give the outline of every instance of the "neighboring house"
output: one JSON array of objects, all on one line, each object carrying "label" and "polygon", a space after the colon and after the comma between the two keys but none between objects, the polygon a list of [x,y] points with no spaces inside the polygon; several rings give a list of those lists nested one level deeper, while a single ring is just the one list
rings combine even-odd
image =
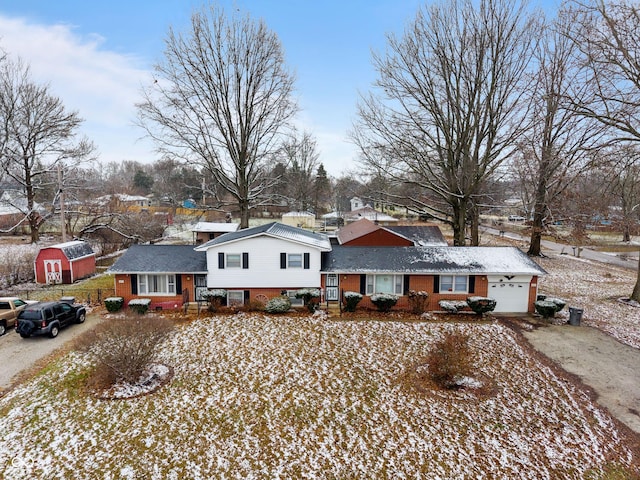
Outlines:
[{"label": "neighboring house", "polygon": [[[326,235],[279,223],[272,223],[227,233],[200,245],[134,245],[108,270],[116,276],[116,295],[128,300],[140,297],[152,299],[152,308],[173,308],[199,298],[199,293],[208,289],[224,289],[227,293],[227,305],[243,304],[256,300],[265,301],[286,292],[296,305],[295,292],[302,288],[320,288],[322,295],[321,301],[337,306],[345,291],[361,292],[365,297],[360,305],[373,308],[369,297],[374,293],[393,293],[401,296],[397,309],[409,307],[407,294],[409,290],[426,291],[429,295],[428,310],[440,310],[439,300],[463,300],[470,296],[487,296],[497,300],[496,312],[533,312],[539,276],[547,273],[516,247],[473,247],[415,246],[416,240],[408,246],[370,246],[332,245]],[[390,230],[381,228],[379,242],[397,241]]]},{"label": "neighboring house", "polygon": [[224,234],[237,231],[239,227],[239,223],[229,223],[223,222],[219,223],[215,222],[198,222],[192,230],[194,237],[194,244],[199,245],[207,242]]},{"label": "neighboring house", "polygon": [[316,218],[314,214],[309,212],[289,212],[282,215],[282,223],[288,225],[302,228],[311,229],[315,228],[315,224]]},{"label": "neighboring house", "polygon": [[384,227],[364,218],[340,228],[337,232],[336,236],[337,244],[346,246],[446,246],[447,244],[440,230],[437,226],[392,226]]},{"label": "neighboring house", "polygon": [[89,244],[83,241],[70,241],[63,243],[41,248],[38,253],[34,262],[35,276],[36,283],[43,284],[70,284],[80,279],[93,275],[96,270],[96,265],[95,254]]},{"label": "neighboring house", "polygon": [[354,222],[363,218],[365,218],[375,223],[382,225],[394,225],[398,223],[398,219],[384,213],[378,211],[368,205],[362,207],[345,213],[343,217],[346,223]]},{"label": "neighboring house", "polygon": [[151,309],[170,309],[179,308],[183,303],[196,301],[200,293],[207,290],[206,281],[207,273],[206,253],[194,250],[194,245],[133,245],[108,269],[108,273],[113,273],[115,277],[115,295],[123,298],[126,304],[133,298],[148,298],[152,300]]},{"label": "neighboring house", "polygon": [[211,289],[226,289],[228,294],[227,305],[242,304],[252,300],[270,298],[280,295],[283,291],[290,295],[295,304],[295,291],[302,288],[320,288],[320,280],[321,254],[332,250],[328,236],[276,222],[267,224],[226,234],[195,248],[198,252],[206,252],[208,269],[207,287]]},{"label": "neighboring house", "polygon": [[323,256],[322,273],[322,285],[328,301],[338,301],[345,291],[359,292],[365,296],[360,306],[373,307],[368,297],[374,293],[390,293],[402,296],[397,305],[400,309],[408,307],[408,290],[424,291],[429,294],[429,310],[440,310],[438,302],[442,300],[463,300],[470,296],[489,296],[497,301],[496,312],[533,312],[537,293],[538,278],[546,272],[516,247],[357,247],[335,246],[332,250]]}]

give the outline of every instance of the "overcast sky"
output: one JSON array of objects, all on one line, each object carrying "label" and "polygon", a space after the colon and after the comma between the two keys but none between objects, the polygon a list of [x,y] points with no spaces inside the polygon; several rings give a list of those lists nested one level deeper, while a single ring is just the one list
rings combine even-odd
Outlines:
[{"label": "overcast sky", "polygon": [[[13,56],[19,56],[30,65],[34,80],[48,83],[52,93],[60,97],[68,108],[76,110],[85,121],[82,131],[98,145],[101,160],[108,161],[135,160],[149,163],[157,158],[149,141],[141,140],[143,132],[132,124],[141,86],[147,82],[152,65],[162,59],[164,39],[170,26],[179,31],[187,30],[190,14],[204,3],[190,0],[152,0],[71,1],[20,0],[0,3],[0,47]],[[385,35],[391,32],[400,34],[417,11],[421,2],[412,0],[332,0],[314,1],[255,0],[225,1],[218,2],[227,10],[238,9],[264,21],[279,36],[285,51],[287,64],[297,75],[296,92],[301,110],[297,120],[299,129],[309,131],[317,139],[321,160],[330,175],[337,177],[355,169],[356,151],[347,138],[347,130],[351,127],[359,92],[366,93],[375,77],[371,62],[371,50],[382,51],[385,47]]]}]

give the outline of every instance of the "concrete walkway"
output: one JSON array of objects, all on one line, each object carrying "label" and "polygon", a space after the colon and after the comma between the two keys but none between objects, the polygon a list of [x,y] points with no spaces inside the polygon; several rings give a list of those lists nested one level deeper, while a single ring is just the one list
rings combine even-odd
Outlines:
[{"label": "concrete walkway", "polygon": [[521,332],[534,348],[559,364],[563,369],[577,376],[598,394],[598,402],[607,409],[618,419],[635,432],[640,433],[640,350],[623,344],[597,329],[584,326],[558,325],[541,326],[533,331]]}]

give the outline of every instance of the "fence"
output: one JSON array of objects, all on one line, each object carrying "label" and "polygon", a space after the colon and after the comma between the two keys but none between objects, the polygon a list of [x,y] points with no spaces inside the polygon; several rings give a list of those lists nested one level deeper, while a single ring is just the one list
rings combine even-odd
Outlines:
[{"label": "fence", "polygon": [[89,289],[68,285],[62,286],[24,289],[15,288],[8,292],[0,292],[0,296],[14,297],[18,297],[24,300],[57,300],[63,297],[75,297],[76,302],[90,304],[101,304],[107,298],[115,296],[115,288],[105,288]]}]

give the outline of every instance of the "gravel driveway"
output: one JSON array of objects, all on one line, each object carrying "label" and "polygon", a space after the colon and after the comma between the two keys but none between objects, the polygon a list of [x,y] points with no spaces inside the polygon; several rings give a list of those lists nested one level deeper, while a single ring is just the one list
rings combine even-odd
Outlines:
[{"label": "gravel driveway", "polygon": [[86,320],[83,324],[74,324],[62,329],[57,337],[53,339],[46,336],[36,336],[25,339],[21,338],[13,328],[8,330],[5,335],[0,336],[0,393],[12,386],[13,382],[17,380],[19,375],[58,350],[63,349],[66,343],[83,333],[93,328],[103,319],[100,315],[88,314]]}]

